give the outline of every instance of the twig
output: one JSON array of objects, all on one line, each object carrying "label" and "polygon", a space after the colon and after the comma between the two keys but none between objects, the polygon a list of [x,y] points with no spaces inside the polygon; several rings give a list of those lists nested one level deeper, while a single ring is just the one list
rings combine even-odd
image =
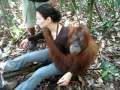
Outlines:
[{"label": "twig", "polygon": [[96,4],[96,0],[94,3],[94,5],[96,10],[99,17],[102,22],[103,22],[103,19],[98,8]]}]

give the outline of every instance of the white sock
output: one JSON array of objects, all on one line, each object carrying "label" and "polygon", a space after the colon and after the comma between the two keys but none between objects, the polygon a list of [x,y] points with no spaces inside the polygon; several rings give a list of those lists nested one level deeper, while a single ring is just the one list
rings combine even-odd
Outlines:
[{"label": "white sock", "polygon": [[7,62],[0,62],[0,69],[4,71],[4,70],[6,63]]}]

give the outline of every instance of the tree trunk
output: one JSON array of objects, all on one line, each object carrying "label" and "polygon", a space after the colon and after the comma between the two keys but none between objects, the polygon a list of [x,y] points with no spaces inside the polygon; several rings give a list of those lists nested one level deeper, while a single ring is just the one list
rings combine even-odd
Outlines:
[{"label": "tree trunk", "polygon": [[92,25],[92,21],[93,9],[94,1],[96,0],[88,0],[87,13],[88,11],[88,22],[87,22],[89,30],[91,29]]}]

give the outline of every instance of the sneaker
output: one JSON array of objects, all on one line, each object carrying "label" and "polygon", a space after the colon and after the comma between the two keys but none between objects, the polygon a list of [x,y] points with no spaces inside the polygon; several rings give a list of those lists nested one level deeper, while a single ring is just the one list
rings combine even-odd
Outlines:
[{"label": "sneaker", "polygon": [[3,75],[3,70],[0,70],[0,88],[3,88],[5,85],[5,81]]}]

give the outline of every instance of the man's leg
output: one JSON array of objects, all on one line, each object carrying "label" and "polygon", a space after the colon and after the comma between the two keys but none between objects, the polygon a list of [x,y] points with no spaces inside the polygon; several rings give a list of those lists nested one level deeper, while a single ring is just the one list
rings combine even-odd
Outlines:
[{"label": "man's leg", "polygon": [[35,24],[36,20],[36,19],[35,15],[36,17],[35,5],[32,1],[28,0],[22,0],[23,6],[23,7],[22,11],[24,24],[26,28],[33,28]]},{"label": "man's leg", "polygon": [[62,74],[63,73],[59,71],[56,67],[54,63],[50,64],[46,66],[40,68],[36,71],[35,71],[31,77],[27,80],[23,82],[19,85],[17,86],[15,90],[34,90],[39,83],[44,79],[49,78],[51,76]]}]

